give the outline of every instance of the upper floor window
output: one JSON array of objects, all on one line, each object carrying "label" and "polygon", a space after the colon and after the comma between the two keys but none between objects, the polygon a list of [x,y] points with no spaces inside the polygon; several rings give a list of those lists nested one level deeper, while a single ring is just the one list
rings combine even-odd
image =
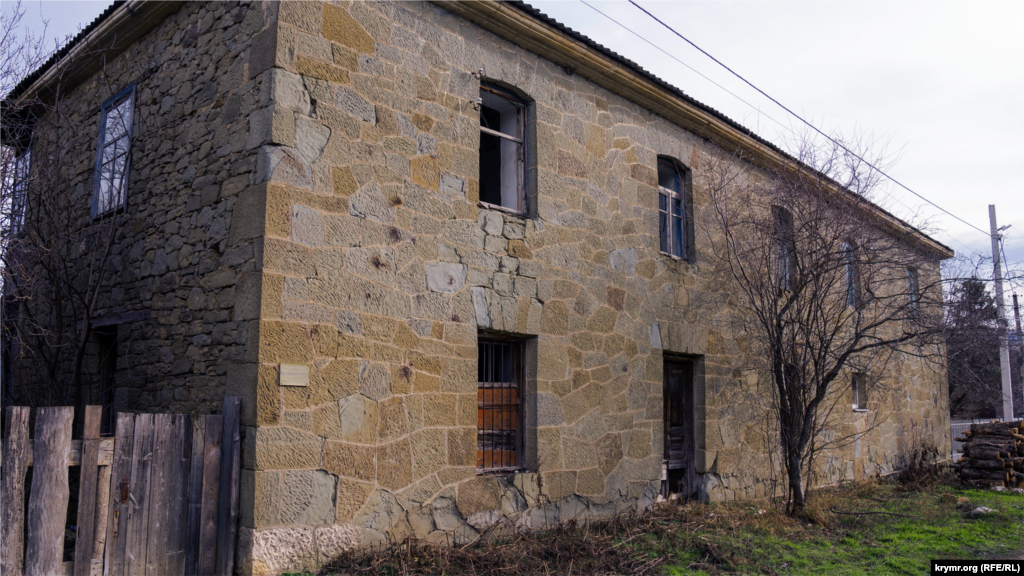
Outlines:
[{"label": "upper floor window", "polygon": [[125,206],[129,171],[130,145],[132,134],[134,99],[134,85],[124,89],[102,105],[99,126],[99,134],[97,156],[95,164],[95,179],[92,209],[93,216],[99,216]]},{"label": "upper floor window", "polygon": [[853,409],[856,410],[867,410],[867,402],[866,379],[863,374],[853,374],[852,379]]},{"label": "upper floor window", "polygon": [[527,102],[507,89],[489,84],[481,84],[480,129],[480,202],[521,213],[527,212],[527,178],[526,174],[527,144]]},{"label": "upper floor window", "polygon": [[692,255],[692,230],[690,224],[690,176],[688,171],[677,162],[666,157],[659,156],[657,165],[659,192],[659,228],[661,252],[680,259],[690,259]]},{"label": "upper floor window", "polygon": [[10,184],[10,230],[13,235],[20,232],[24,226],[25,214],[30,178],[31,164],[31,148],[27,148],[16,157],[14,161]]},{"label": "upper floor window", "polygon": [[916,316],[919,313],[921,297],[919,286],[919,278],[918,269],[911,267],[907,267],[908,283],[907,289],[909,298],[910,310],[911,314]]},{"label": "upper floor window", "polygon": [[843,255],[845,263],[846,299],[847,306],[853,308],[857,308],[860,303],[859,275],[858,271],[856,246],[849,242],[843,244]]},{"label": "upper floor window", "polygon": [[787,290],[793,290],[794,276],[796,269],[796,256],[793,217],[791,211],[779,206],[773,206],[772,210],[775,227],[776,242],[775,267],[775,273],[780,288]]}]

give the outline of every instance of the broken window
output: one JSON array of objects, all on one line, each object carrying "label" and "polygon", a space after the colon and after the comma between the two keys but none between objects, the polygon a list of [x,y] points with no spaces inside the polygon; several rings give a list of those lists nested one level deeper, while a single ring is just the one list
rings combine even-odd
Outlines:
[{"label": "broken window", "polygon": [[689,174],[678,162],[666,157],[658,157],[659,217],[660,251],[675,258],[688,259],[692,237],[689,225]]},{"label": "broken window", "polygon": [[479,472],[520,469],[522,465],[523,439],[522,428],[523,420],[522,397],[524,374],[523,345],[521,341],[481,338],[477,341],[479,347],[478,368],[478,431],[477,468]]},{"label": "broken window", "polygon": [[527,144],[526,139],[526,102],[509,91],[493,85],[483,84],[481,88],[480,127],[480,199],[483,203],[521,213],[527,212],[526,175]]},{"label": "broken window", "polygon": [[134,96],[134,85],[124,89],[102,105],[99,126],[99,135],[97,155],[95,165],[95,186],[92,209],[94,218],[126,206],[126,195],[129,170],[129,156],[132,131]]}]

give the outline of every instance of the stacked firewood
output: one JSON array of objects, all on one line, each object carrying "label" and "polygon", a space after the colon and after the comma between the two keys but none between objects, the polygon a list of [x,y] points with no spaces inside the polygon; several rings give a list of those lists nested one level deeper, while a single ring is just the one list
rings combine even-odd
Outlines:
[{"label": "stacked firewood", "polygon": [[966,483],[975,487],[988,487],[997,486],[1016,487],[1024,485],[1024,435],[1019,433],[1024,427],[1024,421],[972,424],[969,432],[964,432],[964,437],[955,440],[966,443],[960,451],[964,453],[956,464],[959,476]]}]

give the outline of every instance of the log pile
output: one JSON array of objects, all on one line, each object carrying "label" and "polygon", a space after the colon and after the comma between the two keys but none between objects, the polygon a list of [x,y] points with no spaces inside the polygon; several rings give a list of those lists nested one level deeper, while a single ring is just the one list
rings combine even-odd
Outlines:
[{"label": "log pile", "polygon": [[1024,421],[1013,421],[1002,423],[998,422],[992,423],[972,424],[969,432],[964,432],[964,437],[955,440],[966,443],[960,451],[964,454],[955,464],[959,477],[967,484],[977,488],[986,488],[995,486],[1018,487],[1024,485],[1024,436],[1020,433],[1024,428]]}]

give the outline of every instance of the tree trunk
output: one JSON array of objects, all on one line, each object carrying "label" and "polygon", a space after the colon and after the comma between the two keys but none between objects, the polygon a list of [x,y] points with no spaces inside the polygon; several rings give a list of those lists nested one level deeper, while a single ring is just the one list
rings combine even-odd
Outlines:
[{"label": "tree trunk", "polygon": [[787,513],[791,515],[795,514],[803,510],[805,503],[805,496],[803,486],[800,462],[801,459],[799,453],[792,453],[787,455],[787,472],[788,476],[790,500],[787,504]]}]

